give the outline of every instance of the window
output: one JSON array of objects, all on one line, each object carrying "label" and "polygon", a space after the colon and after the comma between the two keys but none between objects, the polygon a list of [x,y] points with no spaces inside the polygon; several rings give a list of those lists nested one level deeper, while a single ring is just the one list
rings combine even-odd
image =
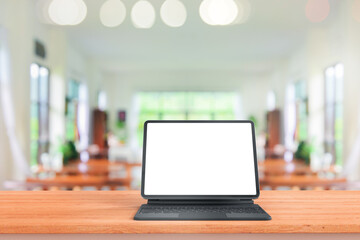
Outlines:
[{"label": "window", "polygon": [[105,91],[99,91],[98,94],[98,108],[103,111],[105,111],[107,107],[107,96]]},{"label": "window", "polygon": [[342,138],[343,132],[343,83],[344,69],[343,64],[340,63],[336,65],[329,67],[325,70],[325,129],[324,144],[325,152],[332,154],[333,158],[333,162],[338,165],[342,165],[342,159],[343,147],[342,143],[343,137]]},{"label": "window", "polygon": [[141,92],[136,96],[138,97],[139,111],[138,139],[141,144],[142,142],[143,126],[146,120],[232,120],[237,118],[238,107],[237,94],[230,92]]},{"label": "window", "polygon": [[272,111],[276,109],[276,96],[274,91],[269,91],[267,94],[267,109],[268,111]]},{"label": "window", "polygon": [[30,122],[31,136],[31,165],[36,165],[39,161],[42,154],[49,151],[49,69],[36,63],[32,63],[30,68],[31,84],[31,104],[30,108],[31,114]]},{"label": "window", "polygon": [[306,87],[306,82],[302,80],[295,83],[294,88],[295,86],[295,97],[296,117],[296,121],[295,140],[298,142],[302,141],[306,141],[308,137],[308,101]]},{"label": "window", "polygon": [[89,139],[89,116],[88,95],[88,90],[86,84],[81,83],[79,87],[78,97],[77,118],[77,126],[79,138],[79,146],[80,150],[84,150],[88,147]]},{"label": "window", "polygon": [[79,84],[78,82],[74,80],[70,80],[68,83],[67,89],[66,104],[65,112],[66,120],[66,140],[75,141],[79,139],[79,136],[77,126],[77,114],[78,110],[79,90]]}]

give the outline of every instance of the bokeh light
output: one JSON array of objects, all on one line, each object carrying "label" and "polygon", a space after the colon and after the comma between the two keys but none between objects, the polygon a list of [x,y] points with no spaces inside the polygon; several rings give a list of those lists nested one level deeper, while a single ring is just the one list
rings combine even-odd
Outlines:
[{"label": "bokeh light", "polygon": [[203,2],[201,3],[199,11],[201,19],[206,23],[210,25],[228,25],[234,22],[238,16],[239,11],[237,3],[233,0],[203,0]]},{"label": "bokeh light", "polygon": [[360,0],[353,0],[351,11],[352,11],[352,16],[356,21],[360,22]]},{"label": "bokeh light", "polygon": [[162,5],[160,11],[160,15],[163,22],[167,25],[171,27],[179,27],[183,25],[185,23],[187,16],[186,8],[182,2],[178,0],[166,0]]},{"label": "bokeh light", "polygon": [[61,25],[76,25],[81,23],[85,18],[87,13],[87,9],[86,5],[83,0],[54,0],[50,3],[48,11],[50,19],[56,24]]},{"label": "bokeh light", "polygon": [[100,20],[103,25],[107,27],[115,27],[120,25],[124,20],[126,16],[126,10],[125,6],[121,0],[106,0],[108,1],[104,2],[100,9]]},{"label": "bokeh light", "polygon": [[139,0],[133,7],[131,13],[131,18],[133,23],[136,28],[151,28],[153,25],[155,21],[155,12],[154,8],[150,2],[145,0]]},{"label": "bokeh light", "polygon": [[324,21],[326,19],[329,14],[330,10],[330,6],[328,0],[308,0],[305,11],[306,12],[306,16],[310,21],[315,23]]}]

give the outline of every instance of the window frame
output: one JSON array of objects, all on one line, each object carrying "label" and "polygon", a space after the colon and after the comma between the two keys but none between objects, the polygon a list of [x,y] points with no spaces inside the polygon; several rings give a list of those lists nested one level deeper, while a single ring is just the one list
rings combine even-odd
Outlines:
[{"label": "window frame", "polygon": [[[81,83],[80,81],[73,79],[75,78],[69,78],[67,82],[65,100],[65,139],[69,141],[78,141],[80,138],[78,126],[78,117],[79,97],[79,90]],[[75,97],[71,96],[70,89],[70,84],[71,84],[74,83],[77,85],[77,96]],[[73,132],[73,136],[69,137],[68,133],[69,129],[69,125],[67,125],[71,122],[74,131]],[[69,105],[73,105],[74,116],[71,116],[71,120],[69,114],[69,113]]]},{"label": "window frame", "polygon": [[[344,63],[338,62],[324,69],[324,149],[325,153],[329,153],[333,156],[332,163],[340,166],[343,162],[343,141],[343,126],[341,126],[341,136],[338,136],[337,129],[337,122],[339,122],[338,109],[340,106],[341,110],[341,122],[343,122],[343,103],[344,67]],[[332,98],[329,103],[328,98],[328,82],[329,80],[327,71],[330,69],[334,70],[333,71],[332,78],[333,83]],[[343,71],[341,77],[336,76],[336,67],[342,64]],[[341,88],[342,92],[341,99],[339,99],[337,88],[338,89],[339,80],[342,85]],[[331,120],[327,119],[328,115],[331,115]]]},{"label": "window frame", "polygon": [[[136,94],[137,98],[139,98],[141,94],[145,93],[151,94],[154,96],[159,95],[157,96],[158,106],[154,110],[142,111],[141,106],[140,99],[138,99],[138,107],[139,107],[136,113],[138,120],[138,125],[136,128],[136,132],[138,142],[142,145],[143,126],[143,122],[147,120],[198,120],[237,120],[238,117],[236,113],[236,98],[238,97],[238,93],[235,91],[173,91],[138,91]],[[221,119],[216,117],[217,115],[226,114],[228,110],[220,111],[217,110],[215,100],[217,96],[223,94],[231,94],[233,99],[232,113],[233,115],[232,119]],[[177,93],[183,93],[184,95],[183,103],[184,107],[181,111],[177,110],[172,111],[168,110],[164,111],[163,100],[163,96],[167,94],[175,94]],[[209,110],[203,110],[191,109],[189,101],[195,94],[209,94],[210,97],[211,95],[212,107],[209,107]],[[181,114],[185,116],[182,118],[170,118],[164,117],[164,113],[177,114]],[[210,118],[208,119],[192,118],[191,115],[195,115],[198,114],[209,114]],[[146,115],[145,114],[157,116],[153,118],[142,119],[142,115]]]},{"label": "window frame", "polygon": [[[50,146],[50,105],[51,91],[50,93],[51,77],[50,79],[51,73],[50,68],[37,62],[30,63],[30,161],[31,165],[36,165],[41,163],[41,155],[44,153],[49,152]],[[47,84],[46,93],[47,91],[46,101],[43,101],[41,94],[41,76],[40,72],[41,68],[45,68],[47,71]],[[33,64],[37,65],[39,72],[36,81],[36,100],[32,99],[33,84],[32,82],[34,79],[31,73],[31,67]],[[33,118],[32,110],[35,105],[37,113],[36,115],[37,127],[37,139],[33,139],[33,128],[32,124]],[[45,121],[43,121],[41,113],[41,109],[46,108]],[[33,149],[36,144],[36,158],[34,158],[33,153],[34,149]]]},{"label": "window frame", "polygon": [[[294,139],[298,142],[302,141],[306,141],[308,140],[309,132],[308,120],[309,116],[308,101],[308,94],[306,90],[307,88],[307,83],[305,80],[301,79],[294,83],[295,97],[295,101],[296,121],[296,125]],[[305,108],[305,113],[303,116],[301,113],[301,108]],[[303,132],[302,133],[302,128],[305,128],[304,135],[306,136],[302,136]],[[299,88],[301,93],[298,92]]]}]

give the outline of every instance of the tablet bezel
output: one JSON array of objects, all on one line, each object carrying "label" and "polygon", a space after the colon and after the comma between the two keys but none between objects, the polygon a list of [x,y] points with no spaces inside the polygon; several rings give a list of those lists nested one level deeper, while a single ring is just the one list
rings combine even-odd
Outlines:
[{"label": "tablet bezel", "polygon": [[[143,145],[142,166],[141,193],[141,196],[145,199],[182,200],[208,200],[245,199],[254,199],[258,198],[260,194],[259,185],[258,173],[257,158],[256,149],[255,130],[254,123],[249,120],[149,120],[144,123]],[[145,183],[146,153],[147,131],[148,124],[152,124],[156,123],[210,123],[235,123],[239,124],[244,123],[251,124],[252,134],[253,151],[254,161],[255,178],[256,184],[256,195],[145,195]]]}]

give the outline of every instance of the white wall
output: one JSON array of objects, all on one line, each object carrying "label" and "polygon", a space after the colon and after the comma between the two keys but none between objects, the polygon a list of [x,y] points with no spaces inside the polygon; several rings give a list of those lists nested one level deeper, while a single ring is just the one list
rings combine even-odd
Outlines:
[{"label": "white wall", "polygon": [[[7,137],[6,130],[4,124],[3,117],[2,119],[2,114],[3,110],[1,104],[0,105],[0,151],[2,156],[0,159],[0,183],[11,177],[11,171],[12,167],[9,160],[11,156],[10,149],[8,142],[4,140],[8,138]],[[4,189],[3,188],[2,184],[0,184],[0,190]],[[1,97],[1,91],[0,93],[0,99]]]},{"label": "white wall", "polygon": [[[242,118],[247,118],[251,115],[255,115],[259,122],[259,129],[263,130],[265,126],[266,94],[269,88],[268,75],[262,74],[252,75],[246,74],[242,74],[236,71],[210,71],[152,71],[124,72],[117,74],[105,74],[102,87],[107,93],[108,97],[109,127],[114,131],[116,124],[116,114],[118,110],[126,110],[128,118],[128,136],[131,136],[131,125],[134,108],[133,98],[137,92],[142,91],[234,91],[238,93],[243,101],[246,101],[240,110],[243,114]],[[130,143],[133,140],[129,139]]]},{"label": "white wall", "polygon": [[[344,159],[348,162],[351,153],[356,148],[360,148],[360,146],[355,145],[357,137],[360,137],[360,80],[359,82],[360,70],[360,23],[355,21],[351,17],[351,7],[349,1],[348,3],[347,14],[348,18],[346,18],[346,28],[343,30],[348,37],[343,45],[344,51],[346,53],[344,57],[344,100]],[[350,179],[360,180],[360,156],[353,160],[357,161],[357,166],[351,167],[349,174]],[[350,162],[346,163],[350,166],[352,166]]]},{"label": "white wall", "polygon": [[[309,141],[313,141],[316,147],[321,150],[323,149],[324,133],[324,93],[325,87],[324,72],[326,68],[340,62],[344,64],[345,71],[344,82],[344,139],[343,160],[345,166],[351,151],[354,147],[355,139],[360,133],[359,124],[360,109],[358,106],[360,102],[360,82],[357,78],[360,74],[360,24],[352,19],[351,14],[351,1],[347,1],[346,3],[341,5],[337,16],[328,25],[316,25],[308,31],[307,39],[302,48],[292,54],[274,73],[284,78],[284,85],[295,82],[299,80],[306,80],[309,100],[309,117],[308,121]],[[356,168],[348,175],[349,179],[360,179],[360,163]],[[360,158],[356,160],[360,162]]]},{"label": "white wall", "polygon": [[[30,0],[19,6],[16,1],[0,1],[1,16],[0,23],[5,30],[8,45],[8,49],[10,63],[9,64],[11,68],[9,72],[11,80],[10,84],[11,88],[11,92],[14,108],[16,131],[16,135],[21,148],[25,154],[29,153],[29,146],[28,142],[29,134],[29,122],[25,122],[29,114],[29,109],[26,105],[29,101],[29,77],[29,68],[31,60],[31,51],[30,51],[32,44],[31,26],[29,20],[30,18],[28,10]],[[5,179],[13,177],[17,178],[21,178],[21,174],[13,164],[13,158],[9,147],[2,153]],[[1,134],[1,145],[9,146],[7,134]],[[1,112],[0,117],[4,119],[3,112]],[[29,39],[29,41],[24,41],[25,39]],[[11,14],[15,12],[18,14]],[[7,127],[3,125],[2,127]]]},{"label": "white wall", "polygon": [[[360,24],[354,21],[351,14],[351,2],[347,1],[341,8],[336,19],[330,26],[313,30],[309,33],[307,45],[307,56],[308,68],[307,75],[309,98],[309,129],[310,137],[314,140],[318,147],[323,147],[324,133],[324,127],[324,93],[325,87],[324,72],[327,67],[332,66],[338,63],[343,63],[345,68],[344,85],[344,112],[343,137],[344,141],[343,156],[343,162],[346,167],[350,153],[355,146],[354,145],[358,129],[359,109],[357,106],[360,101],[359,95],[360,85],[356,77],[360,74],[359,68],[360,62],[359,54],[360,32]],[[348,179],[356,180],[360,179],[360,164],[347,175]],[[357,161],[360,162],[360,155]]]},{"label": "white wall", "polygon": [[[84,54],[73,48],[67,39],[65,31],[58,27],[50,25],[45,25],[39,22],[35,12],[35,5],[33,1],[23,0],[17,1],[0,1],[0,24],[6,31],[9,44],[10,68],[11,80],[12,100],[14,104],[15,115],[16,135],[28,163],[30,159],[30,78],[29,69],[31,63],[36,62],[49,68],[51,76],[50,83],[50,129],[51,141],[53,144],[58,143],[59,139],[64,135],[64,108],[66,88],[66,81],[70,78],[75,78],[89,85],[91,91],[90,98],[94,98],[91,83],[94,81],[92,75],[98,76],[96,67],[91,64]],[[2,156],[0,162],[0,183],[7,179],[24,179],[25,175],[14,164],[13,158],[8,146],[8,138],[3,130],[0,134],[0,145],[5,149],[1,149]],[[34,55],[34,39],[38,39],[44,43],[47,51],[47,55],[46,59],[40,59]],[[0,111],[0,129],[4,128],[2,111]]]}]

